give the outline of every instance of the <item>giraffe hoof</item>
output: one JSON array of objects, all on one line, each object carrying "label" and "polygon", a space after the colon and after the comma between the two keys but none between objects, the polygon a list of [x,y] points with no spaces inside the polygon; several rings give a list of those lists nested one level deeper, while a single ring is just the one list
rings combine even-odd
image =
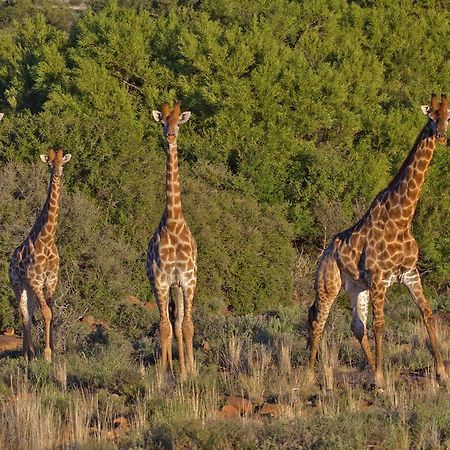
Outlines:
[{"label": "giraffe hoof", "polygon": [[51,349],[45,349],[44,352],[44,358],[47,363],[51,363],[52,361],[52,354]]},{"label": "giraffe hoof", "polygon": [[377,374],[375,374],[375,384],[376,390],[380,392],[381,393],[383,393],[385,388],[385,382],[383,374],[379,373]]},{"label": "giraffe hoof", "polygon": [[450,385],[449,380],[447,373],[446,374],[445,370],[437,372],[436,376],[438,383],[444,386],[449,385]]},{"label": "giraffe hoof", "polygon": [[305,377],[305,383],[309,385],[309,384],[314,385],[316,382],[316,377],[314,369],[309,368],[306,370]]}]

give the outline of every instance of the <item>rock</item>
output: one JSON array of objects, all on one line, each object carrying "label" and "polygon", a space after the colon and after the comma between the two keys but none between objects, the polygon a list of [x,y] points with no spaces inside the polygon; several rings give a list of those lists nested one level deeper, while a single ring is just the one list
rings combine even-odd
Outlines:
[{"label": "rock", "polygon": [[130,429],[129,422],[127,418],[123,416],[117,416],[113,421],[114,427],[114,438],[119,438],[123,436],[124,434],[128,433]]},{"label": "rock", "polygon": [[236,408],[239,412],[241,414],[245,414],[247,415],[252,413],[253,411],[253,406],[252,402],[247,399],[241,397],[233,396],[229,396],[226,401],[226,405],[232,406]]},{"label": "rock", "polygon": [[220,417],[229,419],[230,418],[240,417],[240,413],[238,409],[231,405],[224,405],[219,413]]},{"label": "rock", "polygon": [[86,324],[91,332],[93,332],[100,328],[106,329],[108,328],[108,324],[104,321],[99,319],[94,318],[94,316],[90,315],[85,315],[81,320],[82,323]]},{"label": "rock", "polygon": [[13,335],[0,335],[0,352],[13,351],[20,350],[22,347],[22,340],[20,337]]},{"label": "rock", "polygon": [[156,308],[156,303],[153,301],[150,301],[146,302],[143,306],[144,308],[148,310],[152,310]]},{"label": "rock", "polygon": [[143,306],[143,304],[137,297],[130,295],[128,295],[125,299],[126,302],[131,304],[140,305],[138,306]]},{"label": "rock", "polygon": [[281,404],[276,404],[264,403],[262,407],[261,407],[259,411],[259,415],[264,416],[275,417],[279,417],[283,414],[285,410],[285,406]]},{"label": "rock", "polygon": [[204,352],[208,352],[210,350],[210,346],[208,342],[209,341],[203,340],[201,344],[201,348]]}]

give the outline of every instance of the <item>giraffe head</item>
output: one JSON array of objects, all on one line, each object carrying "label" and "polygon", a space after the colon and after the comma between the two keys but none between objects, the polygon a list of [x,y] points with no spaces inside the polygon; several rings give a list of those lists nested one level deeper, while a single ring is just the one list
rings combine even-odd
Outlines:
[{"label": "giraffe head", "polygon": [[436,94],[432,94],[431,101],[431,105],[422,105],[421,109],[423,113],[429,117],[431,130],[433,134],[437,139],[440,144],[446,144],[447,140],[447,130],[448,124],[450,117],[450,110],[448,107],[448,102],[447,98],[445,94],[441,94],[441,102],[439,102]]},{"label": "giraffe head", "polygon": [[56,153],[52,147],[48,152],[48,155],[42,154],[40,156],[41,160],[49,166],[53,175],[58,176],[62,176],[63,166],[71,159],[72,155],[70,154],[63,155],[63,152],[60,148]]},{"label": "giraffe head", "polygon": [[177,138],[180,125],[183,124],[189,120],[191,113],[191,111],[181,112],[180,104],[178,103],[175,104],[171,113],[168,103],[164,103],[162,108],[162,112],[154,110],[152,113],[154,118],[157,122],[162,124],[163,128],[163,134],[165,138],[169,145],[175,143]]}]

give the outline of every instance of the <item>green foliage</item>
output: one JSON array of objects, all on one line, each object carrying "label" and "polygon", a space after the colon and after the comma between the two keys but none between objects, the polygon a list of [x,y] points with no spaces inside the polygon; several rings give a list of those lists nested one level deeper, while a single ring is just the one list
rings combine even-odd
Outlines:
[{"label": "green foliage", "polygon": [[[0,6],[0,22],[7,25],[0,30],[0,109],[7,114],[0,124],[0,166],[6,181],[1,188],[1,279],[0,296],[1,326],[15,322],[6,275],[9,254],[27,233],[45,196],[46,175],[34,168],[36,157],[50,146],[60,146],[75,155],[63,176],[65,185],[58,242],[62,258],[60,298],[78,310],[88,308],[118,326],[129,325],[129,334],[136,337],[145,332],[146,313],[122,302],[129,294],[143,301],[151,297],[144,267],[146,245],[161,216],[164,203],[164,147],[160,130],[151,117],[151,109],[159,109],[162,102],[179,100],[193,112],[192,119],[182,128],[179,139],[184,212],[199,244],[199,279],[197,303],[223,303],[236,312],[263,311],[291,301],[295,255],[290,243],[294,241],[311,256],[334,234],[356,220],[397,170],[425,120],[418,109],[432,91],[445,91],[450,75],[448,56],[449,12],[442,2],[360,2],[321,0],[298,2],[284,0],[179,2],[99,1],[78,16],[70,6],[55,16],[56,0],[29,3],[17,0]],[[440,148],[430,171],[414,225],[422,252],[421,263],[435,289],[443,293],[450,283],[448,152]]]}]

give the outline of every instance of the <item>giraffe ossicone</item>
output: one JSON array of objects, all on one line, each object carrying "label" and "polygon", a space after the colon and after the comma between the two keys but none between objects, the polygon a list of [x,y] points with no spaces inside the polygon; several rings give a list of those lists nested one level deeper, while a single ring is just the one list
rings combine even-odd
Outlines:
[{"label": "giraffe ossicone", "polygon": [[[309,341],[310,347],[309,370],[313,370],[322,333],[332,305],[343,284],[349,295],[353,310],[352,329],[360,344],[374,373],[377,386],[381,388],[384,384],[384,377],[382,367],[382,344],[384,332],[384,305],[386,289],[395,282],[405,284],[421,312],[429,337],[437,375],[442,379],[446,379],[447,375],[437,340],[432,311],[423,293],[420,276],[416,266],[418,258],[418,246],[412,234],[411,226],[413,217],[424,181],[426,172],[432,159],[437,143],[445,144],[447,140],[447,131],[450,114],[447,98],[443,93],[440,102],[434,93],[430,105],[422,105],[422,112],[427,115],[428,120],[399,170],[387,187],[376,196],[369,208],[360,220],[350,228],[336,235],[321,256],[316,273],[315,282],[316,299],[309,310]],[[369,302],[373,308],[373,325],[375,340],[375,357],[372,352],[367,333],[367,321]]]},{"label": "giraffe ossicone", "polygon": [[[189,120],[191,112],[181,112],[180,106],[177,102],[171,112],[168,103],[164,103],[161,111],[152,111],[155,120],[162,125],[167,150],[166,165],[166,206],[159,225],[157,229],[150,240],[147,253],[147,273],[160,313],[160,333],[162,356],[162,369],[165,373],[168,365],[173,372],[172,353],[172,339],[174,333],[177,340],[179,358],[180,376],[183,380],[186,376],[185,347],[186,347],[187,370],[192,373],[194,369],[193,344],[194,327],[192,317],[193,300],[197,281],[197,245],[186,222],[182,211],[178,168],[177,145],[178,132],[181,125]],[[176,291],[173,299],[174,309],[171,304],[170,295],[171,288]]]},{"label": "giraffe ossicone", "polygon": [[23,321],[23,353],[26,358],[34,358],[35,352],[32,340],[31,325],[34,312],[39,307],[42,313],[45,324],[45,346],[44,355],[46,361],[51,362],[53,350],[53,295],[57,286],[59,266],[59,256],[55,241],[56,230],[58,221],[62,171],[64,166],[71,158],[71,154],[63,155],[61,148],[56,152],[51,148],[47,155],[40,155],[40,159],[49,166],[51,174],[47,197],[44,205],[35,223],[27,237],[14,251],[9,268],[9,275],[11,286],[16,296]]}]

